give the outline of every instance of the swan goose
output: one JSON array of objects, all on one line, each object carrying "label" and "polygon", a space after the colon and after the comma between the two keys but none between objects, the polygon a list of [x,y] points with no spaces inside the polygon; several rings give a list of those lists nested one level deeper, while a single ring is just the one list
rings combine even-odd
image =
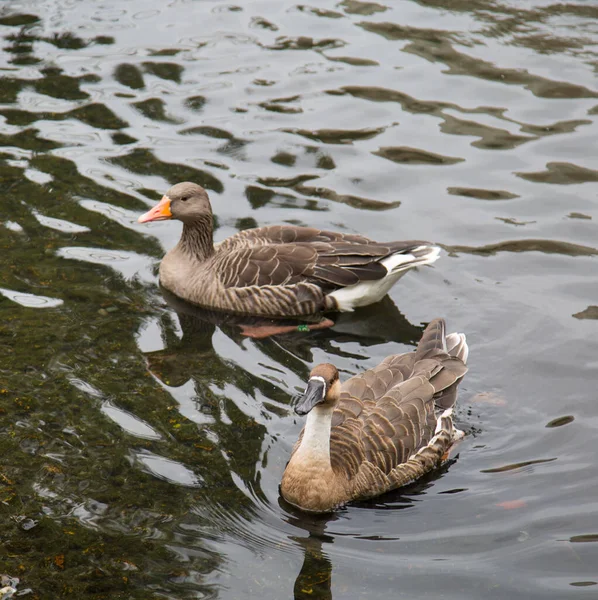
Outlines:
[{"label": "swan goose", "polygon": [[331,364],[320,364],[312,370],[304,395],[295,408],[297,414],[308,417],[282,477],[281,494],[286,501],[298,508],[312,512],[328,512],[350,501],[369,498],[409,483],[442,463],[453,443],[464,435],[453,426],[452,414],[457,395],[457,386],[467,370],[468,347],[463,333],[445,335],[445,321],[437,318],[427,326],[415,351],[387,357],[377,366],[340,384],[338,369]]}]

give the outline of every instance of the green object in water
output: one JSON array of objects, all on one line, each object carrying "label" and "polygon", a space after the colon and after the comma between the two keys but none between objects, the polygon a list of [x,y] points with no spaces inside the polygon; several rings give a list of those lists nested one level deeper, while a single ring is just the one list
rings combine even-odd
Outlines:
[{"label": "green object in water", "polygon": [[297,330],[301,332],[308,332],[309,330],[309,326],[306,324],[302,324],[297,326]]}]

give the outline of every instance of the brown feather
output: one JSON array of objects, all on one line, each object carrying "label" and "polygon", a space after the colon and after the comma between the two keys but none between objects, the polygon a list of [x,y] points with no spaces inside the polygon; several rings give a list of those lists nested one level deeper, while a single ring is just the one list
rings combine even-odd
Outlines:
[{"label": "brown feather", "polygon": [[[401,264],[398,275],[416,265],[432,262],[438,257],[438,249],[423,241],[414,240],[379,243],[357,234],[335,232],[291,225],[277,225],[241,231],[214,246],[212,209],[206,192],[199,186],[186,182],[173,186],[167,193],[164,201],[170,201],[171,217],[183,221],[183,232],[180,241],[164,258],[160,266],[160,281],[162,286],[177,296],[206,308],[259,316],[300,316],[331,310],[352,310],[352,304],[345,305],[334,296],[334,292],[363,282],[380,281],[390,274],[381,261],[396,254],[408,254],[410,259]],[[394,275],[386,280],[388,286],[379,288],[382,295],[398,279]],[[149,211],[140,221],[154,220]],[[365,293],[362,302],[374,302]]]},{"label": "brown feather", "polygon": [[[464,336],[454,347],[455,357],[446,351],[444,320],[434,320],[426,329],[415,352],[387,357],[380,365],[350,379],[344,383],[331,416],[329,474],[318,476],[317,483],[309,478],[310,464],[295,463],[293,457],[286,469],[281,489],[286,499],[300,507],[319,512],[329,510],[347,501],[374,496],[409,482],[425,473],[441,462],[454,440],[455,433],[450,414],[442,412],[451,407],[456,399],[456,387],[468,368],[458,356],[467,356]],[[305,499],[302,489],[310,489],[309,485],[318,487],[317,503]]]}]

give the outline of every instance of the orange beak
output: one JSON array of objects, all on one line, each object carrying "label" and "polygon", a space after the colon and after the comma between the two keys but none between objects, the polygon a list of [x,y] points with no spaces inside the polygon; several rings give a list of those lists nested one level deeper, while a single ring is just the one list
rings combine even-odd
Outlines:
[{"label": "orange beak", "polygon": [[139,223],[144,223],[154,221],[164,220],[172,218],[172,214],[170,208],[171,201],[169,197],[163,196],[159,203],[153,208],[139,217],[138,220]]}]

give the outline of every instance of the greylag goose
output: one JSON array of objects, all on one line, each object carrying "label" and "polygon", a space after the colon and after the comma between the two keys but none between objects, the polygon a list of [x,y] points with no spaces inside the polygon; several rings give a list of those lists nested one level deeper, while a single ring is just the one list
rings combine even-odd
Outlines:
[{"label": "greylag goose", "polygon": [[199,185],[185,182],[174,185],[154,208],[138,218],[139,223],[175,218],[183,222],[183,231],[180,241],[162,260],[159,273],[161,284],[174,294],[192,303],[208,308],[241,314],[278,317],[308,315],[328,311],[347,311],[379,301],[405,272],[413,267],[433,263],[438,257],[441,249],[422,241],[398,241],[379,243],[360,235],[339,233],[291,225],[278,225],[244,230],[214,245],[212,208],[206,191]]},{"label": "greylag goose", "polygon": [[452,413],[457,396],[457,385],[466,372],[468,349],[464,333],[445,334],[445,321],[437,318],[428,325],[415,351],[387,357],[380,365],[351,378],[341,385],[337,368],[330,364],[320,364],[312,370],[304,395],[295,408],[297,415],[308,415],[306,424],[295,446],[282,478],[281,493],[285,500],[300,509],[312,512],[328,512],[350,501],[369,498],[409,483],[439,465],[446,458],[451,445],[464,434],[453,426]]}]

